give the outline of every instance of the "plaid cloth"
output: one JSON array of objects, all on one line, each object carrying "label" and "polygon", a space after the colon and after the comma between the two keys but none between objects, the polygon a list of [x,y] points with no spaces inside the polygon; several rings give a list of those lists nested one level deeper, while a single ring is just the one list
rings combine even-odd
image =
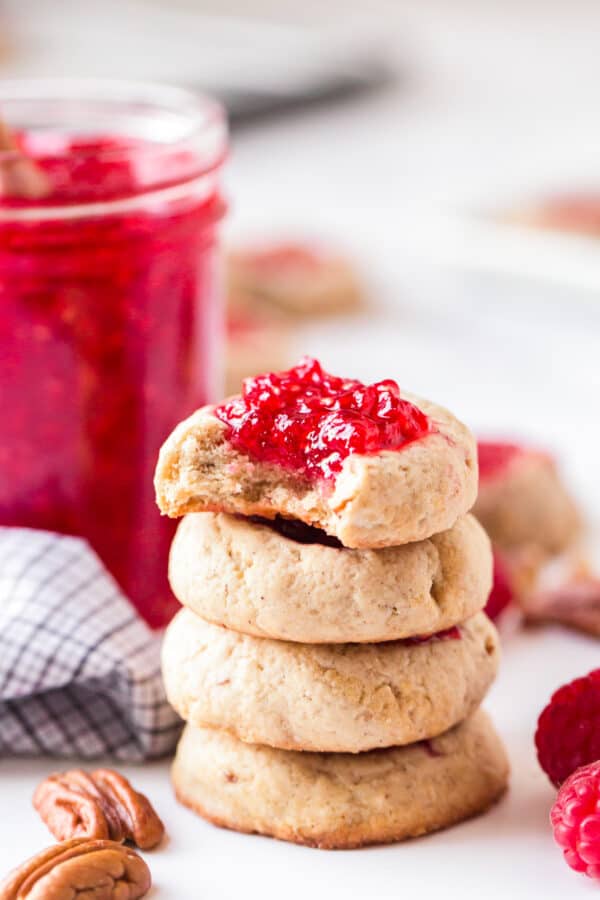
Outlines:
[{"label": "plaid cloth", "polygon": [[85,540],[30,529],[0,528],[0,754],[38,754],[92,758],[105,754],[127,762],[161,756],[173,750],[180,731],[180,721],[166,701],[160,671],[160,638],[142,621]]}]

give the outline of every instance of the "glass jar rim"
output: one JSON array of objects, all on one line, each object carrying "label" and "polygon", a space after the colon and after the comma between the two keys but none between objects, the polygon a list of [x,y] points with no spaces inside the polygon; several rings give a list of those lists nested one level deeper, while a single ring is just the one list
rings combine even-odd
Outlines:
[{"label": "glass jar rim", "polygon": [[[183,184],[216,174],[227,153],[227,124],[223,107],[209,96],[180,87],[153,83],[104,79],[56,79],[8,79],[0,82],[0,114],[11,128],[27,135],[27,151],[11,150],[0,151],[0,165],[23,159],[30,162],[67,159],[79,161],[93,156],[102,162],[110,163],[129,158],[134,154],[143,162],[147,179],[136,194],[145,195],[169,186],[162,179],[161,162],[176,153],[189,153],[188,168],[184,167],[175,180],[175,184]],[[108,143],[100,148],[82,142],[74,147],[65,141],[52,143],[51,135],[84,135],[117,134],[122,140],[112,146]],[[44,209],[47,217],[51,207],[56,210],[79,206],[78,202],[65,202],[59,198],[54,202],[28,202],[26,208],[0,202],[0,217],[26,211],[31,214],[35,208]],[[111,197],[97,201],[104,208],[113,202]],[[88,197],[81,201],[86,208],[91,205]]]}]

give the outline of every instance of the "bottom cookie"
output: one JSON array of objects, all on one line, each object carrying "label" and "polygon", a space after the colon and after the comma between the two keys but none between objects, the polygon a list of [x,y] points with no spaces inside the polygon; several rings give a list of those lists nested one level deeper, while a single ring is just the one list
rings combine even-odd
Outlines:
[{"label": "bottom cookie", "polygon": [[328,849],[354,848],[369,844],[399,841],[449,826],[486,810],[506,789],[509,768],[505,751],[486,714],[480,710],[464,722],[435,739],[399,748],[390,748],[355,754],[286,751],[242,742],[223,731],[186,726],[173,765],[173,781],[178,800],[213,823],[242,832],[258,833],[297,843]]}]

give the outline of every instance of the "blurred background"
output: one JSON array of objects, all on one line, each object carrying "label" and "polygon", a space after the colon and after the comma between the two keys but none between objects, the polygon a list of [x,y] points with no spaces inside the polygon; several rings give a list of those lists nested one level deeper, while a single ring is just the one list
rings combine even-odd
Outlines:
[{"label": "blurred background", "polygon": [[600,500],[596,445],[600,432],[594,407],[600,384],[600,257],[596,237],[531,228],[520,221],[544,196],[600,189],[600,125],[598,121],[600,7],[592,0],[549,4],[540,0],[505,0],[483,4],[470,0],[297,2],[176,0],[1,0],[0,5],[0,76],[77,75],[160,80],[209,91],[226,103],[232,122],[232,149],[226,177],[229,210],[224,233],[228,246],[306,240],[334,249],[359,273],[365,296],[361,311],[345,316],[296,316],[285,325],[285,352],[291,359],[304,351],[319,355],[327,366],[369,379],[393,375],[406,387],[449,404],[481,434],[522,438],[552,449],[565,462],[570,483],[593,516]]},{"label": "blurred background", "polygon": [[[585,613],[584,636],[558,629],[519,631],[505,618],[506,663],[489,702],[511,752],[516,788],[486,830],[442,838],[436,867],[428,864],[429,843],[412,846],[419,891],[425,869],[441,891],[472,878],[472,896],[481,897],[481,884],[511,896],[537,896],[545,874],[544,896],[573,896],[547,863],[549,788],[533,756],[534,721],[553,688],[596,665],[600,617],[600,461],[600,117],[600,4],[595,0],[279,0],[0,0],[0,78],[79,76],[171,83],[216,95],[228,110],[232,141],[224,180],[228,211],[223,224],[228,311],[227,390],[235,390],[243,374],[290,365],[302,354],[315,354],[330,371],[372,381],[386,377],[453,410],[480,437],[516,441],[549,451],[590,527],[592,576],[584,569],[579,591],[568,590],[556,619],[573,626],[573,609]],[[98,426],[103,457],[119,456],[115,435],[137,447],[137,419],[129,415],[113,360],[99,355],[88,368],[103,375],[84,399],[91,447]],[[223,879],[254,870],[262,892],[267,865],[274,890],[294,882],[315,895],[332,881],[329,856],[292,879],[283,855],[280,872],[249,843],[248,859],[232,868],[229,847],[216,856],[214,897],[231,896]],[[96,509],[102,506],[112,539],[116,521],[133,534],[157,518],[149,474],[139,471],[146,497],[129,519],[114,515],[89,452],[87,488],[95,501],[82,506],[96,528]],[[355,890],[373,894],[374,879],[389,877],[375,852],[365,870],[343,858]],[[178,348],[171,335],[174,255],[164,302],[156,286],[157,333]],[[163,574],[167,566],[157,554],[144,552],[135,577],[164,595],[163,581],[148,578],[148,558]],[[37,424],[40,381],[27,350],[17,362],[32,371],[28,412]],[[140,442],[153,470],[156,450],[144,431],[158,422],[154,414],[139,419]],[[106,396],[124,415],[106,436],[100,418]],[[74,292],[75,322],[86,339],[96,325]],[[177,401],[158,359],[159,383],[170,416]],[[101,276],[85,281],[90,303],[104,290]],[[8,786],[22,795],[28,771],[24,766]],[[580,573],[568,569],[555,579],[570,588]],[[113,469],[101,473],[121,499]],[[21,486],[8,469],[7,487],[18,496]],[[497,564],[495,585],[511,596]],[[68,427],[55,429],[71,452]],[[533,497],[543,512],[547,498],[540,490]],[[22,818],[21,841],[29,841],[29,824]],[[166,853],[162,884],[172,878]],[[401,877],[406,884],[408,856],[402,857]],[[8,314],[3,313],[10,344],[13,337]],[[125,302],[113,283],[114,305]],[[455,851],[462,840],[469,858]],[[114,541],[127,558],[128,544]]]}]

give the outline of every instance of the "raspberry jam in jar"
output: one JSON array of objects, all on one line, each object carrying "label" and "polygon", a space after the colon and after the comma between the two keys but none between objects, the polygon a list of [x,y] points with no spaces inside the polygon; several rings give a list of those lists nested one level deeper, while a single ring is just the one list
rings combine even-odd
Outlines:
[{"label": "raspberry jam in jar", "polygon": [[226,126],[219,106],[178,89],[95,82],[4,83],[0,90],[0,109],[46,187],[35,200],[4,190],[0,197],[0,385],[3,426],[0,448],[0,524],[42,528],[86,537],[134,604],[154,627],[166,623],[176,608],[165,577],[172,525],[160,516],[154,504],[152,476],[159,447],[177,421],[216,396],[215,361],[221,330],[217,267],[217,227],[224,208],[219,193],[219,175],[226,147]]},{"label": "raspberry jam in jar", "polygon": [[402,397],[395,381],[385,380],[368,386],[356,380],[334,376],[324,371],[317,360],[305,356],[298,365],[285,372],[266,374],[245,380],[242,394],[215,408],[215,415],[228,426],[228,439],[235,448],[260,461],[274,463],[303,475],[308,479],[334,480],[347,457],[352,453],[371,454],[386,450],[398,450],[431,432],[432,427],[426,415],[412,403]]}]

